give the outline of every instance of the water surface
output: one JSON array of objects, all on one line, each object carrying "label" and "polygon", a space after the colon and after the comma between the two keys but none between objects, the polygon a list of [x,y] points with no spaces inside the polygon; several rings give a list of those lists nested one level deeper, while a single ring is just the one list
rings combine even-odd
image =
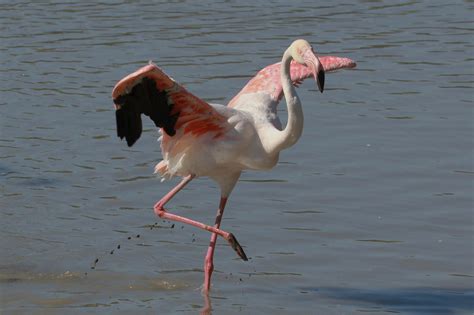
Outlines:
[{"label": "water surface", "polygon": [[[473,310],[473,92],[473,4],[468,1],[358,1],[336,1],[317,4],[313,1],[166,2],[112,1],[93,4],[64,1],[20,1],[0,4],[0,91],[0,178],[1,190],[0,253],[0,301],[2,314],[134,314],[198,314],[206,302],[200,295],[203,260],[209,237],[208,233],[155,219],[151,208],[177,181],[161,183],[151,172],[161,155],[152,123],[148,121],[143,136],[131,150],[116,138],[114,112],[109,92],[120,78],[152,60],[197,95],[210,102],[227,103],[257,70],[278,60],[292,40],[302,37],[312,43],[318,53],[345,56],[357,61],[358,69],[327,75],[325,93],[319,94],[313,82],[305,82],[298,91],[304,106],[306,126],[300,142],[282,154],[279,165],[270,172],[245,172],[231,197],[222,226],[236,234],[251,259],[242,263],[225,243],[218,243],[210,304],[215,314],[471,314]],[[205,222],[213,222],[218,199],[217,185],[204,177],[196,180],[169,205],[174,212]]]}]

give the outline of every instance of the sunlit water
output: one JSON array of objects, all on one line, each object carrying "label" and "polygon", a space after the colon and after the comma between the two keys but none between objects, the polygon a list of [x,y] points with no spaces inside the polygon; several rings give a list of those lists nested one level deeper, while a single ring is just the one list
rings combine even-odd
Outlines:
[{"label": "sunlit water", "polygon": [[[277,167],[270,172],[245,172],[225,209],[223,227],[235,234],[252,260],[241,262],[227,244],[218,243],[210,304],[215,314],[471,314],[473,310],[473,73],[473,3],[466,1],[324,1],[243,1],[235,2],[175,1],[151,4],[146,1],[104,2],[100,4],[41,1],[17,1],[0,4],[0,124],[1,234],[0,289],[2,314],[138,313],[143,314],[198,313],[206,303],[199,292],[204,254],[209,240],[208,233],[155,219],[151,206],[177,182],[160,182],[152,173],[154,164],[161,159],[156,132],[151,123],[132,150],[116,138],[114,112],[109,93],[118,79],[153,60],[187,88],[209,102],[226,103],[262,67],[278,61],[291,40],[302,37],[311,42],[318,53],[350,57],[358,62],[358,69],[327,75],[325,93],[317,92],[314,82],[306,82],[298,91],[305,110],[305,133],[297,145],[283,153]],[[204,177],[193,182],[169,204],[174,212],[205,222],[213,222],[219,194],[215,184]]]}]

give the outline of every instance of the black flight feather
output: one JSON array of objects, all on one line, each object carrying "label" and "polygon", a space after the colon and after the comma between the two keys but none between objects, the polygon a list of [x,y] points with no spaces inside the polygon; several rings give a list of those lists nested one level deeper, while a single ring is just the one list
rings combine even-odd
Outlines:
[{"label": "black flight feather", "polygon": [[115,104],[120,105],[120,109],[116,110],[117,137],[125,138],[129,147],[133,145],[139,138],[142,132],[142,126],[141,113],[151,118],[157,127],[163,128],[166,133],[171,136],[175,135],[176,131],[174,127],[180,113],[171,114],[173,105],[169,103],[166,92],[158,90],[154,81],[150,78],[144,77],[141,82],[135,85],[129,93],[117,97],[114,101]]}]

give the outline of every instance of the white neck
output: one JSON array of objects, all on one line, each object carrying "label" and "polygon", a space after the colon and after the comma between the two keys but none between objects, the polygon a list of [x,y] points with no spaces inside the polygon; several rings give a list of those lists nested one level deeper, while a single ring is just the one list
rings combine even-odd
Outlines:
[{"label": "white neck", "polygon": [[301,103],[293,85],[291,80],[290,69],[290,63],[293,58],[291,54],[291,50],[289,47],[284,53],[281,64],[281,81],[285,98],[287,104],[288,116],[288,120],[285,129],[274,135],[272,141],[270,148],[269,148],[271,152],[277,153],[295,144],[302,134],[304,121]]}]

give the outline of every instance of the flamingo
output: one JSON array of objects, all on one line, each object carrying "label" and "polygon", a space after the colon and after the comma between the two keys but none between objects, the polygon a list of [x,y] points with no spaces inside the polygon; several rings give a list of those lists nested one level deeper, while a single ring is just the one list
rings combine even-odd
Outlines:
[{"label": "flamingo", "polygon": [[[141,114],[148,115],[160,131],[161,148],[163,160],[156,165],[155,172],[167,179],[178,176],[183,178],[178,184],[153,206],[155,214],[161,218],[191,225],[211,232],[211,238],[204,262],[204,280],[202,292],[208,295],[211,285],[211,276],[214,269],[213,257],[218,236],[224,238],[245,262],[248,258],[234,235],[220,228],[223,214],[227,201],[243,170],[269,170],[277,164],[280,152],[296,143],[303,131],[303,113],[301,103],[294,88],[305,79],[312,76],[316,80],[319,91],[323,92],[326,72],[344,68],[353,68],[356,64],[351,59],[331,56],[317,57],[311,45],[305,40],[300,39],[293,42],[284,52],[281,62],[266,67],[257,73],[237,95],[231,100],[227,106],[208,103],[190,93],[155,64],[150,63],[119,81],[113,89],[112,96],[116,111],[117,135],[131,146],[138,140],[142,131]],[[165,205],[192,180],[200,176],[207,176],[216,182],[220,188],[220,199],[214,225],[209,225],[171,213],[165,209]],[[288,110],[287,125],[283,128],[277,114],[277,106],[284,95]]]}]

